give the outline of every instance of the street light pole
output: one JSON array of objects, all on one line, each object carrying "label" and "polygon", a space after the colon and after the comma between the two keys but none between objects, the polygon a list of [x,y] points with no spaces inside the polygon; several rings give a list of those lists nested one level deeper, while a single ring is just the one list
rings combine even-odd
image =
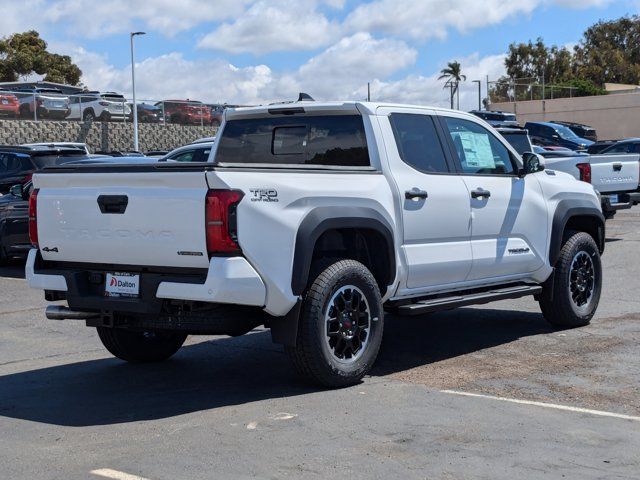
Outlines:
[{"label": "street light pole", "polygon": [[134,150],[139,151],[138,126],[137,104],[136,102],[135,75],[135,66],[134,43],[134,37],[140,35],[147,34],[144,32],[139,32],[131,32],[130,35],[131,57],[132,78],[133,110],[133,117],[134,139]]},{"label": "street light pole", "polygon": [[479,111],[482,110],[481,95],[481,80],[473,80],[472,83],[477,83],[478,85],[478,109]]}]

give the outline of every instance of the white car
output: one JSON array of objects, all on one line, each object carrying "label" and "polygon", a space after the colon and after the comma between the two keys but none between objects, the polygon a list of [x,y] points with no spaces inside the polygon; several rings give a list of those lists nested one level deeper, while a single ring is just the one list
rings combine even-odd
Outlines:
[{"label": "white car", "polygon": [[104,121],[115,120],[119,120],[123,121],[128,119],[131,113],[131,109],[126,100],[122,95],[112,92],[101,93],[97,92],[85,92],[69,97],[69,106],[70,112],[66,120],[86,120],[90,121],[98,119]]},{"label": "white car", "polygon": [[356,383],[372,368],[382,339],[386,310],[401,315],[414,315],[521,296],[535,296],[550,324],[563,328],[587,325],[597,310],[602,286],[601,254],[604,250],[605,223],[594,187],[565,173],[544,170],[543,159],[531,152],[521,156],[483,120],[462,112],[414,106],[353,102],[320,103],[302,102],[228,110],[207,163],[164,162],[151,165],[108,165],[68,166],[36,173],[30,205],[30,229],[34,245],[25,267],[29,286],[43,290],[48,301],[66,301],[68,306],[48,306],[48,319],[80,319],[96,329],[103,344],[116,357],[132,362],[162,361],[177,352],[189,334],[244,334],[260,324],[271,328],[273,340],[285,346],[300,374],[331,388]]}]

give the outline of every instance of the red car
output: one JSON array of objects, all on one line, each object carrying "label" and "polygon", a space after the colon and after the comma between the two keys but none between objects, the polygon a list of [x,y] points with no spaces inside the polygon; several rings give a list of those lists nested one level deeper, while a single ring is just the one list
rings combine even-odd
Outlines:
[{"label": "red car", "polygon": [[200,102],[187,100],[166,100],[155,104],[160,108],[164,108],[164,118],[170,123],[175,123],[187,125],[211,125],[212,120],[210,107],[205,105]]},{"label": "red car", "polygon": [[18,99],[13,93],[0,91],[0,115],[5,115],[11,118],[18,118],[20,111],[20,103]]}]

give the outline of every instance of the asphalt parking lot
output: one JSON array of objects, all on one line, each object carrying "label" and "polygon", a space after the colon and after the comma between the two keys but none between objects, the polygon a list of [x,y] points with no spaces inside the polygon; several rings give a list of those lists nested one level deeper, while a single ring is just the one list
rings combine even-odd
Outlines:
[{"label": "asphalt parking lot", "polygon": [[532,298],[410,319],[387,317],[385,339],[375,372],[357,387],[332,391],[317,390],[297,380],[281,347],[271,343],[269,332],[257,330],[241,338],[193,337],[171,361],[155,365],[129,365],[108,356],[93,330],[78,323],[45,321],[41,293],[27,289],[19,263],[0,271],[0,477],[8,479],[65,479],[106,478],[162,480],[228,478],[321,478],[331,477],[424,479],[501,478],[640,478],[640,280],[637,275],[640,258],[640,209],[633,209],[608,222],[608,241],[604,259],[605,287],[598,314],[589,328],[557,332],[547,326]]}]

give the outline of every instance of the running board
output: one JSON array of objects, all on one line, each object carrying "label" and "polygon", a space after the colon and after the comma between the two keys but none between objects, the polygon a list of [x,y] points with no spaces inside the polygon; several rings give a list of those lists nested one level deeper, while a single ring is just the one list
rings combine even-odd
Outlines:
[{"label": "running board", "polygon": [[417,315],[458,308],[471,305],[484,304],[500,300],[513,299],[538,294],[542,292],[542,287],[538,285],[533,286],[529,285],[514,286],[494,289],[481,292],[476,292],[464,294],[464,292],[458,292],[461,294],[448,297],[441,297],[423,300],[415,303],[403,305],[397,307],[397,313],[401,315]]}]

